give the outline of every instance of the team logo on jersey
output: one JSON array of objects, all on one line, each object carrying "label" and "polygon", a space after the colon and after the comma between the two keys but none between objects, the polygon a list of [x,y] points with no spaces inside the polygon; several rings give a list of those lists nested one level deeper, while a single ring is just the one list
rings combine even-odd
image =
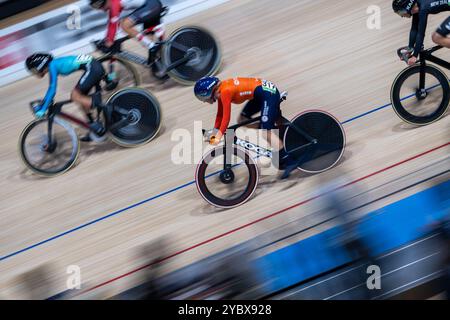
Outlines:
[{"label": "team logo on jersey", "polygon": [[277,89],[275,85],[271,82],[266,80],[262,80],[262,89],[266,91],[268,91],[272,93],[275,93]]},{"label": "team logo on jersey", "polygon": [[93,57],[89,55],[78,55],[76,59],[77,62],[82,64],[90,62],[93,60]]}]

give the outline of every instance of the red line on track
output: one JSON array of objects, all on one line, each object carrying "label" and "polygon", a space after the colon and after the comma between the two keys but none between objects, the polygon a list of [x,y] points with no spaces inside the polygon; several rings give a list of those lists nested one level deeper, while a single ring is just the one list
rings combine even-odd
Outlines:
[{"label": "red line on track", "polygon": [[[253,221],[241,226],[189,247],[174,253],[168,256],[138,268],[116,277],[85,290],[76,295],[77,296],[89,292],[126,277],[151,266],[157,264],[194,249],[229,235],[253,225],[263,221],[279,215],[288,211],[306,204],[318,198],[322,197],[325,193],[323,193],[293,205],[261,218]],[[389,170],[409,162],[446,147],[450,146],[450,142],[424,152],[404,160],[382,169],[338,187],[335,190],[341,189],[352,185]]]}]

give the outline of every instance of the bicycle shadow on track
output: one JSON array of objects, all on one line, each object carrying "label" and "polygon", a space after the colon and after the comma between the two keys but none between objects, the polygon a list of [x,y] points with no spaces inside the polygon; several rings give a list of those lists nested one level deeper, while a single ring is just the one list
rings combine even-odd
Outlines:
[{"label": "bicycle shadow on track", "polygon": [[164,80],[166,81],[159,80],[155,78],[151,75],[143,73],[141,73],[142,84],[139,86],[147,90],[152,91],[152,90],[159,91],[163,91],[172,89],[182,85],[177,83],[177,82],[172,79]]},{"label": "bicycle shadow on track", "polygon": [[[91,156],[98,153],[101,154],[113,150],[124,149],[110,140],[108,140],[100,144],[90,143],[92,144],[80,142],[81,147],[79,156],[75,164],[69,171],[75,170],[82,162],[86,160]],[[13,180],[18,177],[23,180],[34,181],[38,181],[50,179],[54,179],[60,176],[64,176],[64,173],[53,177],[51,176],[48,177],[35,174],[29,169],[25,167],[22,167],[19,172],[13,172],[6,177],[7,180]]]},{"label": "bicycle shadow on track", "polygon": [[[295,186],[303,182],[305,179],[316,176],[329,174],[332,175],[336,174],[336,172],[340,172],[343,168],[348,159],[351,159],[353,154],[351,151],[346,151],[342,157],[339,161],[333,168],[328,171],[323,172],[314,174],[315,173],[309,173],[303,172],[299,170],[294,171],[289,178],[283,181],[278,179],[278,183],[284,183],[284,186],[279,191],[286,191]],[[259,184],[262,185],[262,183]]]},{"label": "bicycle shadow on track", "polygon": [[392,128],[392,132],[397,133],[401,133],[406,131],[410,131],[421,128],[421,126],[418,126],[406,123],[407,122],[399,122],[393,127]]},{"label": "bicycle shadow on track", "polygon": [[110,151],[125,149],[122,147],[110,140],[106,141],[101,143],[87,143],[79,142],[81,143],[81,147],[79,157],[77,163],[74,167],[75,168],[81,162],[87,159],[91,156],[97,154],[101,154]]}]

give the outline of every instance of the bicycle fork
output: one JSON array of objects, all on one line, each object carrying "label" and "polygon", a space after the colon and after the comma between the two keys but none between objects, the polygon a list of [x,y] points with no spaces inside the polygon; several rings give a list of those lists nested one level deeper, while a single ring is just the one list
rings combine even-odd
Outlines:
[{"label": "bicycle fork", "polygon": [[50,153],[54,151],[56,147],[56,143],[57,142],[53,141],[52,135],[53,123],[54,119],[54,115],[51,115],[48,119],[48,124],[47,135],[48,141],[47,139],[47,144],[43,146],[43,150]]},{"label": "bicycle fork", "polygon": [[420,63],[420,71],[419,82],[419,86],[418,90],[416,94],[418,99],[425,99],[427,94],[426,89],[426,62],[424,58],[422,57],[421,56]]}]

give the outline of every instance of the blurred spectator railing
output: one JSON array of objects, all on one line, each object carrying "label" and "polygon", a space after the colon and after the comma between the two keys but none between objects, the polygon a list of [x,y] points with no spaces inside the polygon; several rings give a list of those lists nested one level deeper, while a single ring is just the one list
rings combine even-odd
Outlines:
[{"label": "blurred spectator railing", "polygon": [[32,0],[34,1],[26,0],[0,0],[0,20],[9,17],[38,6],[50,1],[52,0]]},{"label": "blurred spectator railing", "polygon": [[[89,6],[87,0],[82,0],[54,10],[4,29],[0,30],[0,87],[24,78],[28,75],[24,67],[23,62],[28,55],[37,51],[51,51],[54,55],[85,54],[92,52],[95,48],[91,45],[91,41],[103,38],[106,31],[106,15],[100,11],[92,10]],[[170,6],[169,14],[164,18],[164,22],[169,24],[185,17],[220,4],[229,0],[161,0],[164,4]]]}]

